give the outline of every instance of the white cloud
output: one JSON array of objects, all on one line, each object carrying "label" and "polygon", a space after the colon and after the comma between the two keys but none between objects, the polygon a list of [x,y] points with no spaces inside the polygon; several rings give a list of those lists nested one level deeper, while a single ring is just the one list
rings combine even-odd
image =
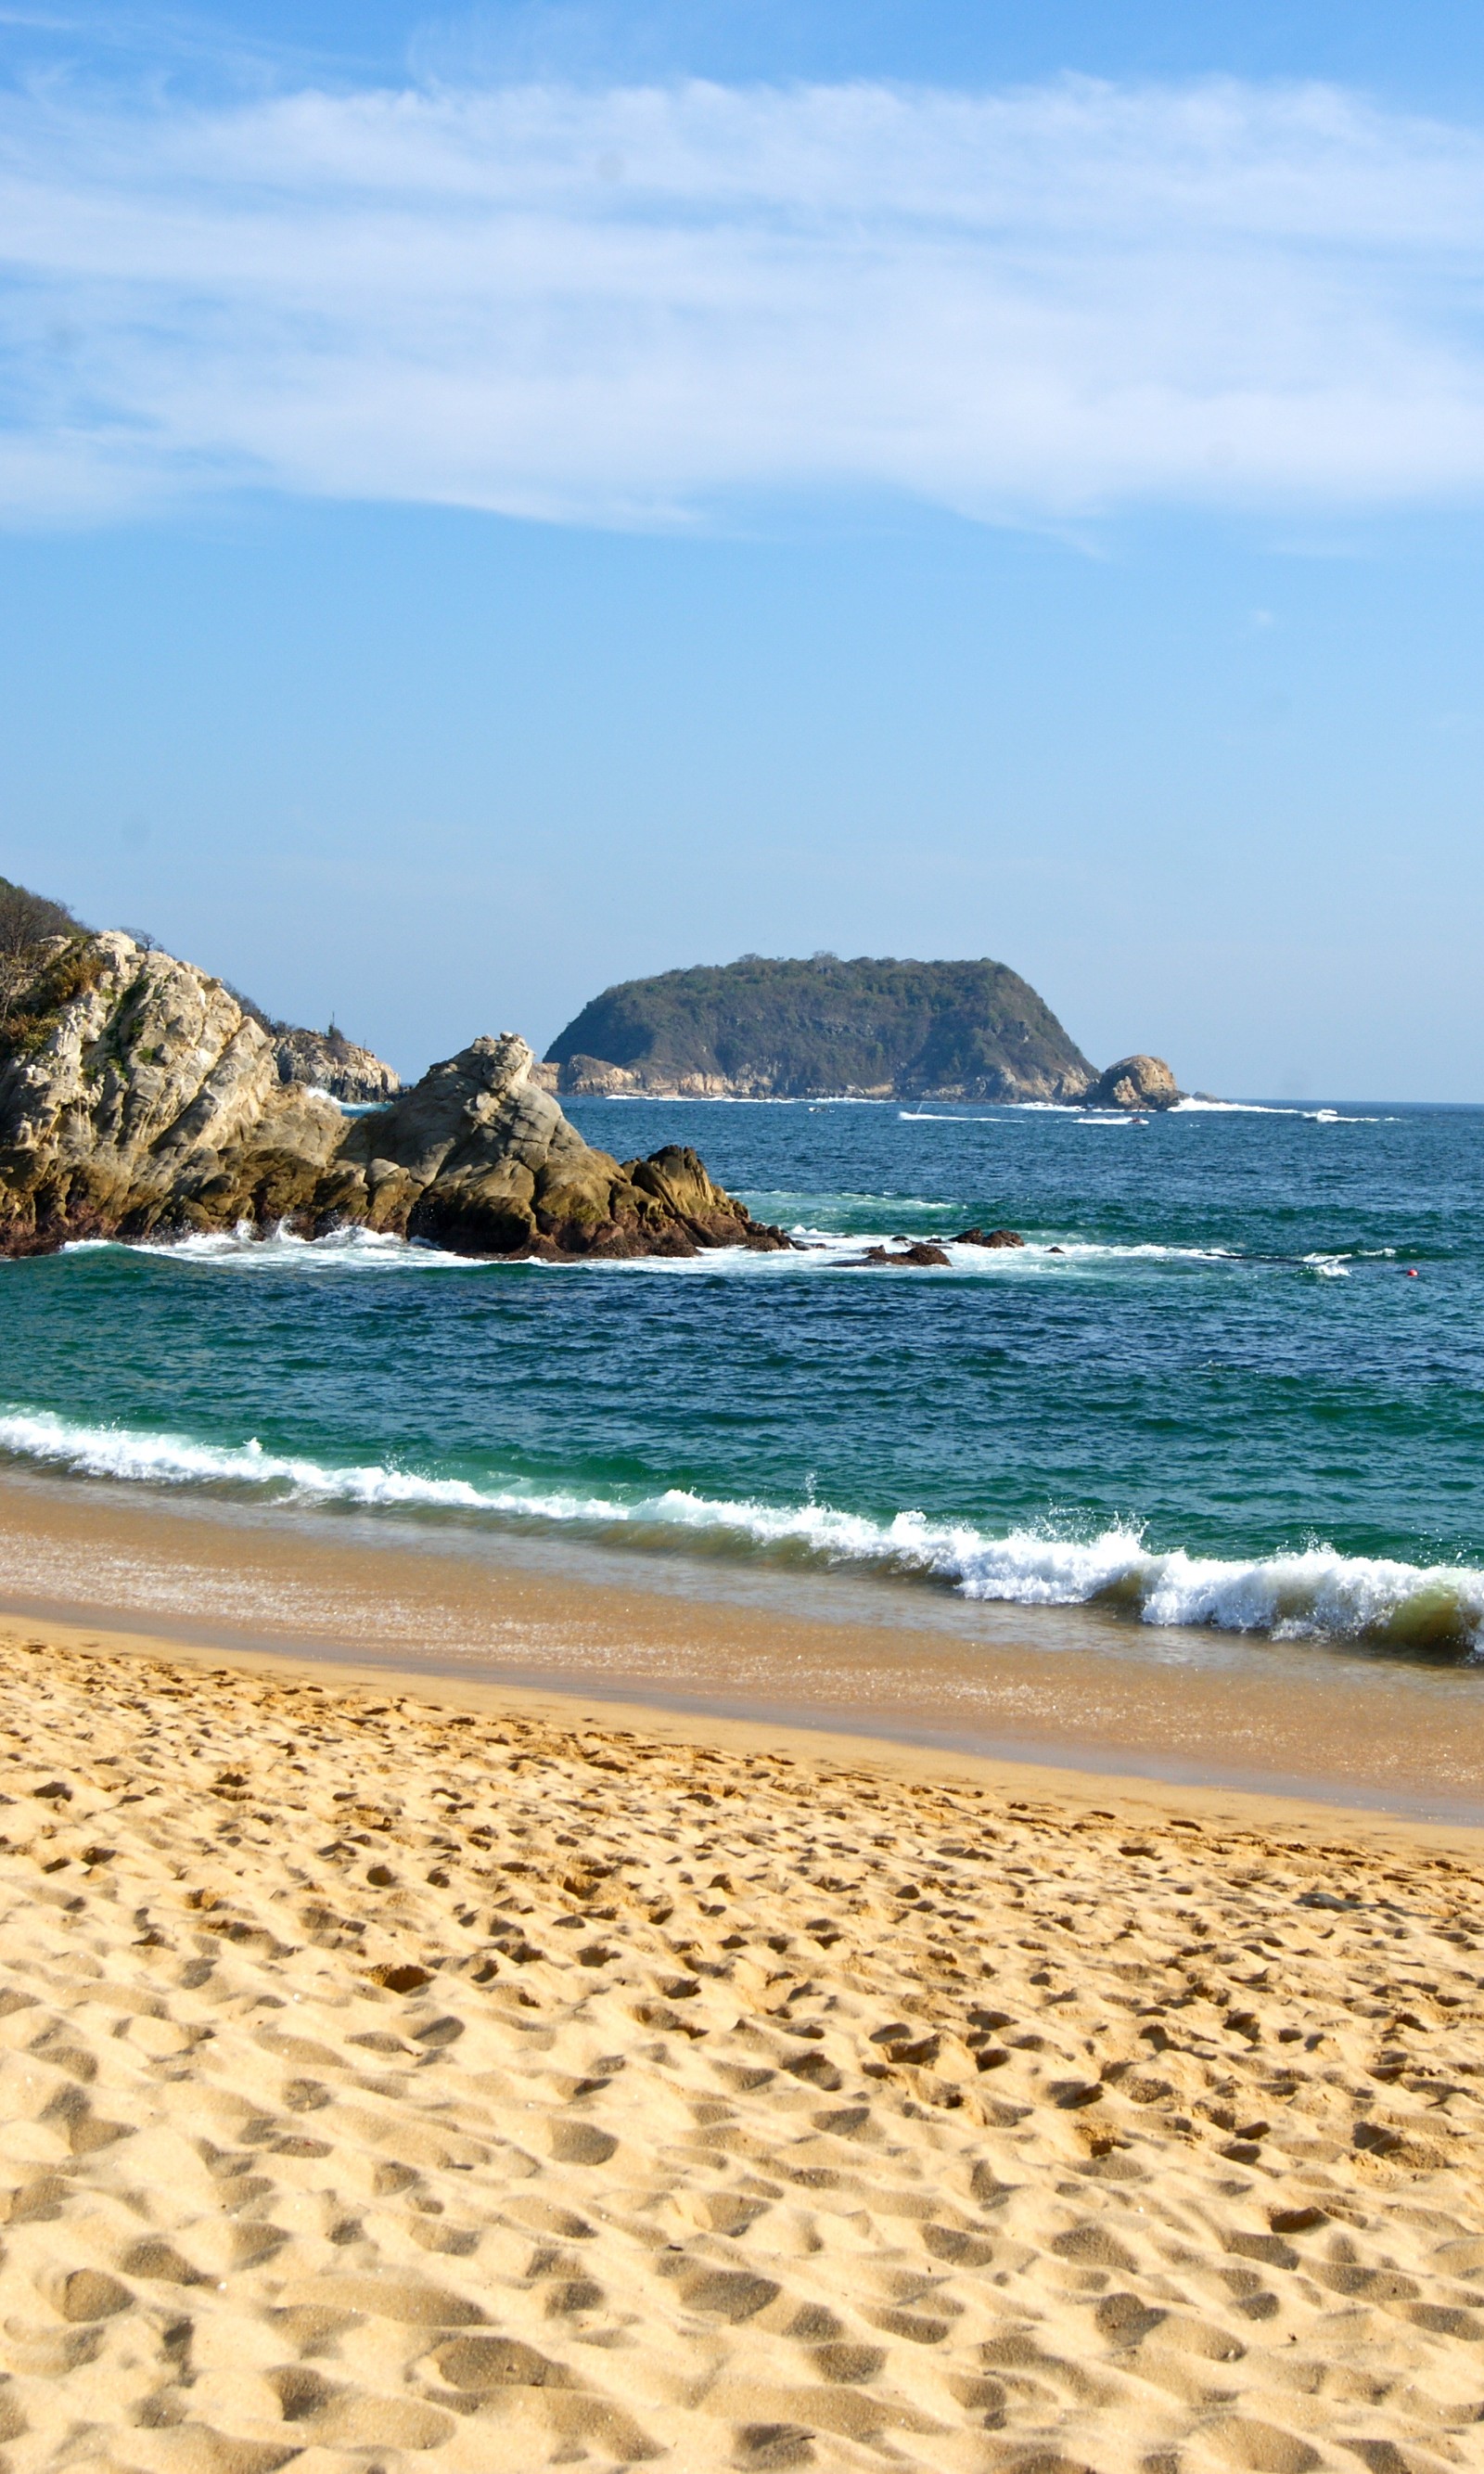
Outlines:
[{"label": "white cloud", "polygon": [[1387,114],[1331,87],[1119,87],[1079,82],[987,97],[860,85],[781,90],[695,84],[643,89],[298,93],[210,108],[36,88],[0,109],[0,510],[16,521],[88,518],[221,486],[466,505],[563,521],[653,524],[697,521],[736,495],[889,491],[990,519],[1063,518],[1139,500],[1315,510],[1474,500],[1484,485],[1484,139],[1472,130]]}]

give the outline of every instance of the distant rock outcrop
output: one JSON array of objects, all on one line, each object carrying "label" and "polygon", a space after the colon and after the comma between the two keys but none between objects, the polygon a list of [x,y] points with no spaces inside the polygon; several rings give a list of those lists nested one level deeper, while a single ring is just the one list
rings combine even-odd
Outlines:
[{"label": "distant rock outcrop", "polygon": [[690,1254],[707,1246],[787,1247],[783,1232],[754,1225],[744,1207],[713,1184],[695,1154],[673,1147],[624,1164],[582,1141],[552,1096],[531,1082],[532,1051],[516,1036],[479,1039],[377,1113],[351,1122],[323,1091],[283,1079],[275,1037],[220,982],[123,934],[49,935],[36,944],[0,1021],[0,1253],[38,1252],[82,1236],[124,1237],[290,1224],[311,1235],[350,1224],[431,1239],[461,1252],[501,1254]]},{"label": "distant rock outcrop", "polygon": [[1134,1054],[1108,1067],[1085,1094],[1086,1105],[1140,1112],[1169,1109],[1183,1097],[1169,1066],[1161,1059],[1143,1054]]},{"label": "distant rock outcrop", "polygon": [[318,1088],[346,1104],[375,1104],[393,1098],[401,1088],[400,1077],[372,1052],[348,1040],[333,1027],[325,1033],[301,1029],[287,1031],[277,1037],[276,1058],[281,1081]]},{"label": "distant rock outcrop", "polygon": [[555,1086],[569,1096],[596,1097],[626,1096],[637,1094],[648,1087],[639,1073],[581,1053],[574,1053],[560,1066],[550,1059],[545,1061],[545,1070],[557,1077]]},{"label": "distant rock outcrop", "polygon": [[729,965],[676,971],[613,987],[585,1007],[547,1052],[566,1095],[660,1094],[699,1097],[862,1097],[987,1101],[1079,1100],[1094,1080],[1094,1070],[1034,990],[1007,966],[990,960],[927,962],[820,958],[812,960],[746,958]]}]

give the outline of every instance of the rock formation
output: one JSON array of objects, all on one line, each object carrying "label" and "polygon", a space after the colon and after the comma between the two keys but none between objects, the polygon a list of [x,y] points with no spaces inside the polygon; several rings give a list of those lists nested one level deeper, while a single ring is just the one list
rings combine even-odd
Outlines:
[{"label": "rock formation", "polygon": [[566,1119],[556,1099],[531,1080],[532,1052],[523,1039],[507,1034],[478,1041],[432,1070],[387,1109],[360,1120],[352,1128],[316,1198],[320,1215],[430,1239],[463,1252],[565,1255],[694,1254],[700,1248],[740,1244],[760,1249],[789,1245],[781,1231],[752,1223],[744,1208],[713,1184],[694,1152],[676,1145],[626,1164],[588,1145]]},{"label": "rock formation", "polygon": [[585,1007],[547,1051],[566,1095],[645,1093],[698,1097],[860,1097],[989,1101],[1079,1100],[1094,1080],[1094,1070],[1034,990],[1007,966],[987,959],[932,963],[888,959],[769,959],[751,955],[731,965],[676,971],[613,987]]},{"label": "rock formation", "polygon": [[[636,1095],[649,1087],[639,1073],[576,1051],[560,1065],[553,1059],[544,1060],[544,1069],[555,1078],[554,1086],[567,1096],[598,1097]],[[689,1091],[686,1096],[703,1096]]]},{"label": "rock formation", "polygon": [[347,1104],[375,1104],[393,1098],[401,1088],[400,1077],[372,1052],[348,1040],[333,1027],[325,1033],[300,1029],[284,1031],[277,1036],[276,1060],[281,1081],[319,1089]]},{"label": "rock formation", "polygon": [[950,1268],[950,1258],[941,1247],[929,1241],[904,1241],[895,1249],[879,1246],[869,1248],[862,1255],[844,1259],[843,1268]]},{"label": "rock formation", "polygon": [[541,1072],[567,1097],[860,1098],[905,1101],[1084,1104],[1142,1109],[1170,1106],[1180,1095],[1167,1065],[1147,1055],[1129,1056],[1099,1077],[1036,991],[1005,965],[987,959],[949,963],[820,957],[806,961],[747,956],[734,964],[674,971],[611,987],[583,1009],[551,1045]]},{"label": "rock formation", "polygon": [[1169,1109],[1183,1097],[1169,1066],[1162,1060],[1144,1054],[1133,1054],[1109,1066],[1085,1093],[1085,1105],[1139,1112]]},{"label": "rock formation", "polygon": [[0,1252],[43,1251],[79,1236],[142,1236],[289,1223],[308,1235],[360,1224],[479,1254],[690,1254],[709,1246],[784,1247],[790,1242],[712,1183],[695,1153],[673,1147],[626,1164],[583,1143],[551,1095],[531,1082],[532,1051],[514,1035],[479,1039],[375,1114],[353,1121],[323,1092],[282,1079],[275,1038],[219,981],[119,933],[45,938],[0,1031]]}]

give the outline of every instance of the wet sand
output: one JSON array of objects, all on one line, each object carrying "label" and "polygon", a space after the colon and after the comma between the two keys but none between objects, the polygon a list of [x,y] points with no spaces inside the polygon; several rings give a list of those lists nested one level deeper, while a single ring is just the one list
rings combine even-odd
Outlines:
[{"label": "wet sand", "polygon": [[377,1518],[309,1516],[142,1496],[138,1489],[8,1477],[0,1482],[0,1607],[61,1619],[94,1619],[233,1649],[280,1643],[334,1659],[382,1660],[401,1670],[476,1677],[680,1710],[764,1716],[987,1755],[1304,1795],[1466,1822],[1484,1821],[1484,1671],[1374,1654],[1152,1629],[1092,1610],[967,1607],[945,1592],[754,1572],[502,1540],[494,1551]]},{"label": "wet sand", "polygon": [[626,1710],[466,1678],[436,1680],[47,1626],[0,1625],[0,2427],[12,2474],[65,2465],[121,2474],[399,2474],[418,2464],[504,2474],[544,2466],[923,2468],[923,2474],[1202,2474],[1476,2466],[1484,2396],[1484,1834],[1233,1794],[1110,1781],[705,1716]]}]

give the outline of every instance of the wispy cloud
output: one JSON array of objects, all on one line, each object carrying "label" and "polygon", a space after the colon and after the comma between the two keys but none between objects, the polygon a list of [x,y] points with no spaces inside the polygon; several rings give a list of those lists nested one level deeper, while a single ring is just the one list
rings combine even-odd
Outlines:
[{"label": "wispy cloud", "polygon": [[892,492],[993,520],[1060,519],[1141,500],[1314,510],[1473,500],[1484,486],[1484,139],[1475,131],[1388,114],[1338,90],[1214,84],[1173,89],[1073,83],[986,97],[870,85],[296,92],[214,106],[93,94],[52,81],[0,106],[0,510],[16,521],[89,519],[225,486],[463,505],[560,521],[657,525],[699,521],[739,495]]}]

